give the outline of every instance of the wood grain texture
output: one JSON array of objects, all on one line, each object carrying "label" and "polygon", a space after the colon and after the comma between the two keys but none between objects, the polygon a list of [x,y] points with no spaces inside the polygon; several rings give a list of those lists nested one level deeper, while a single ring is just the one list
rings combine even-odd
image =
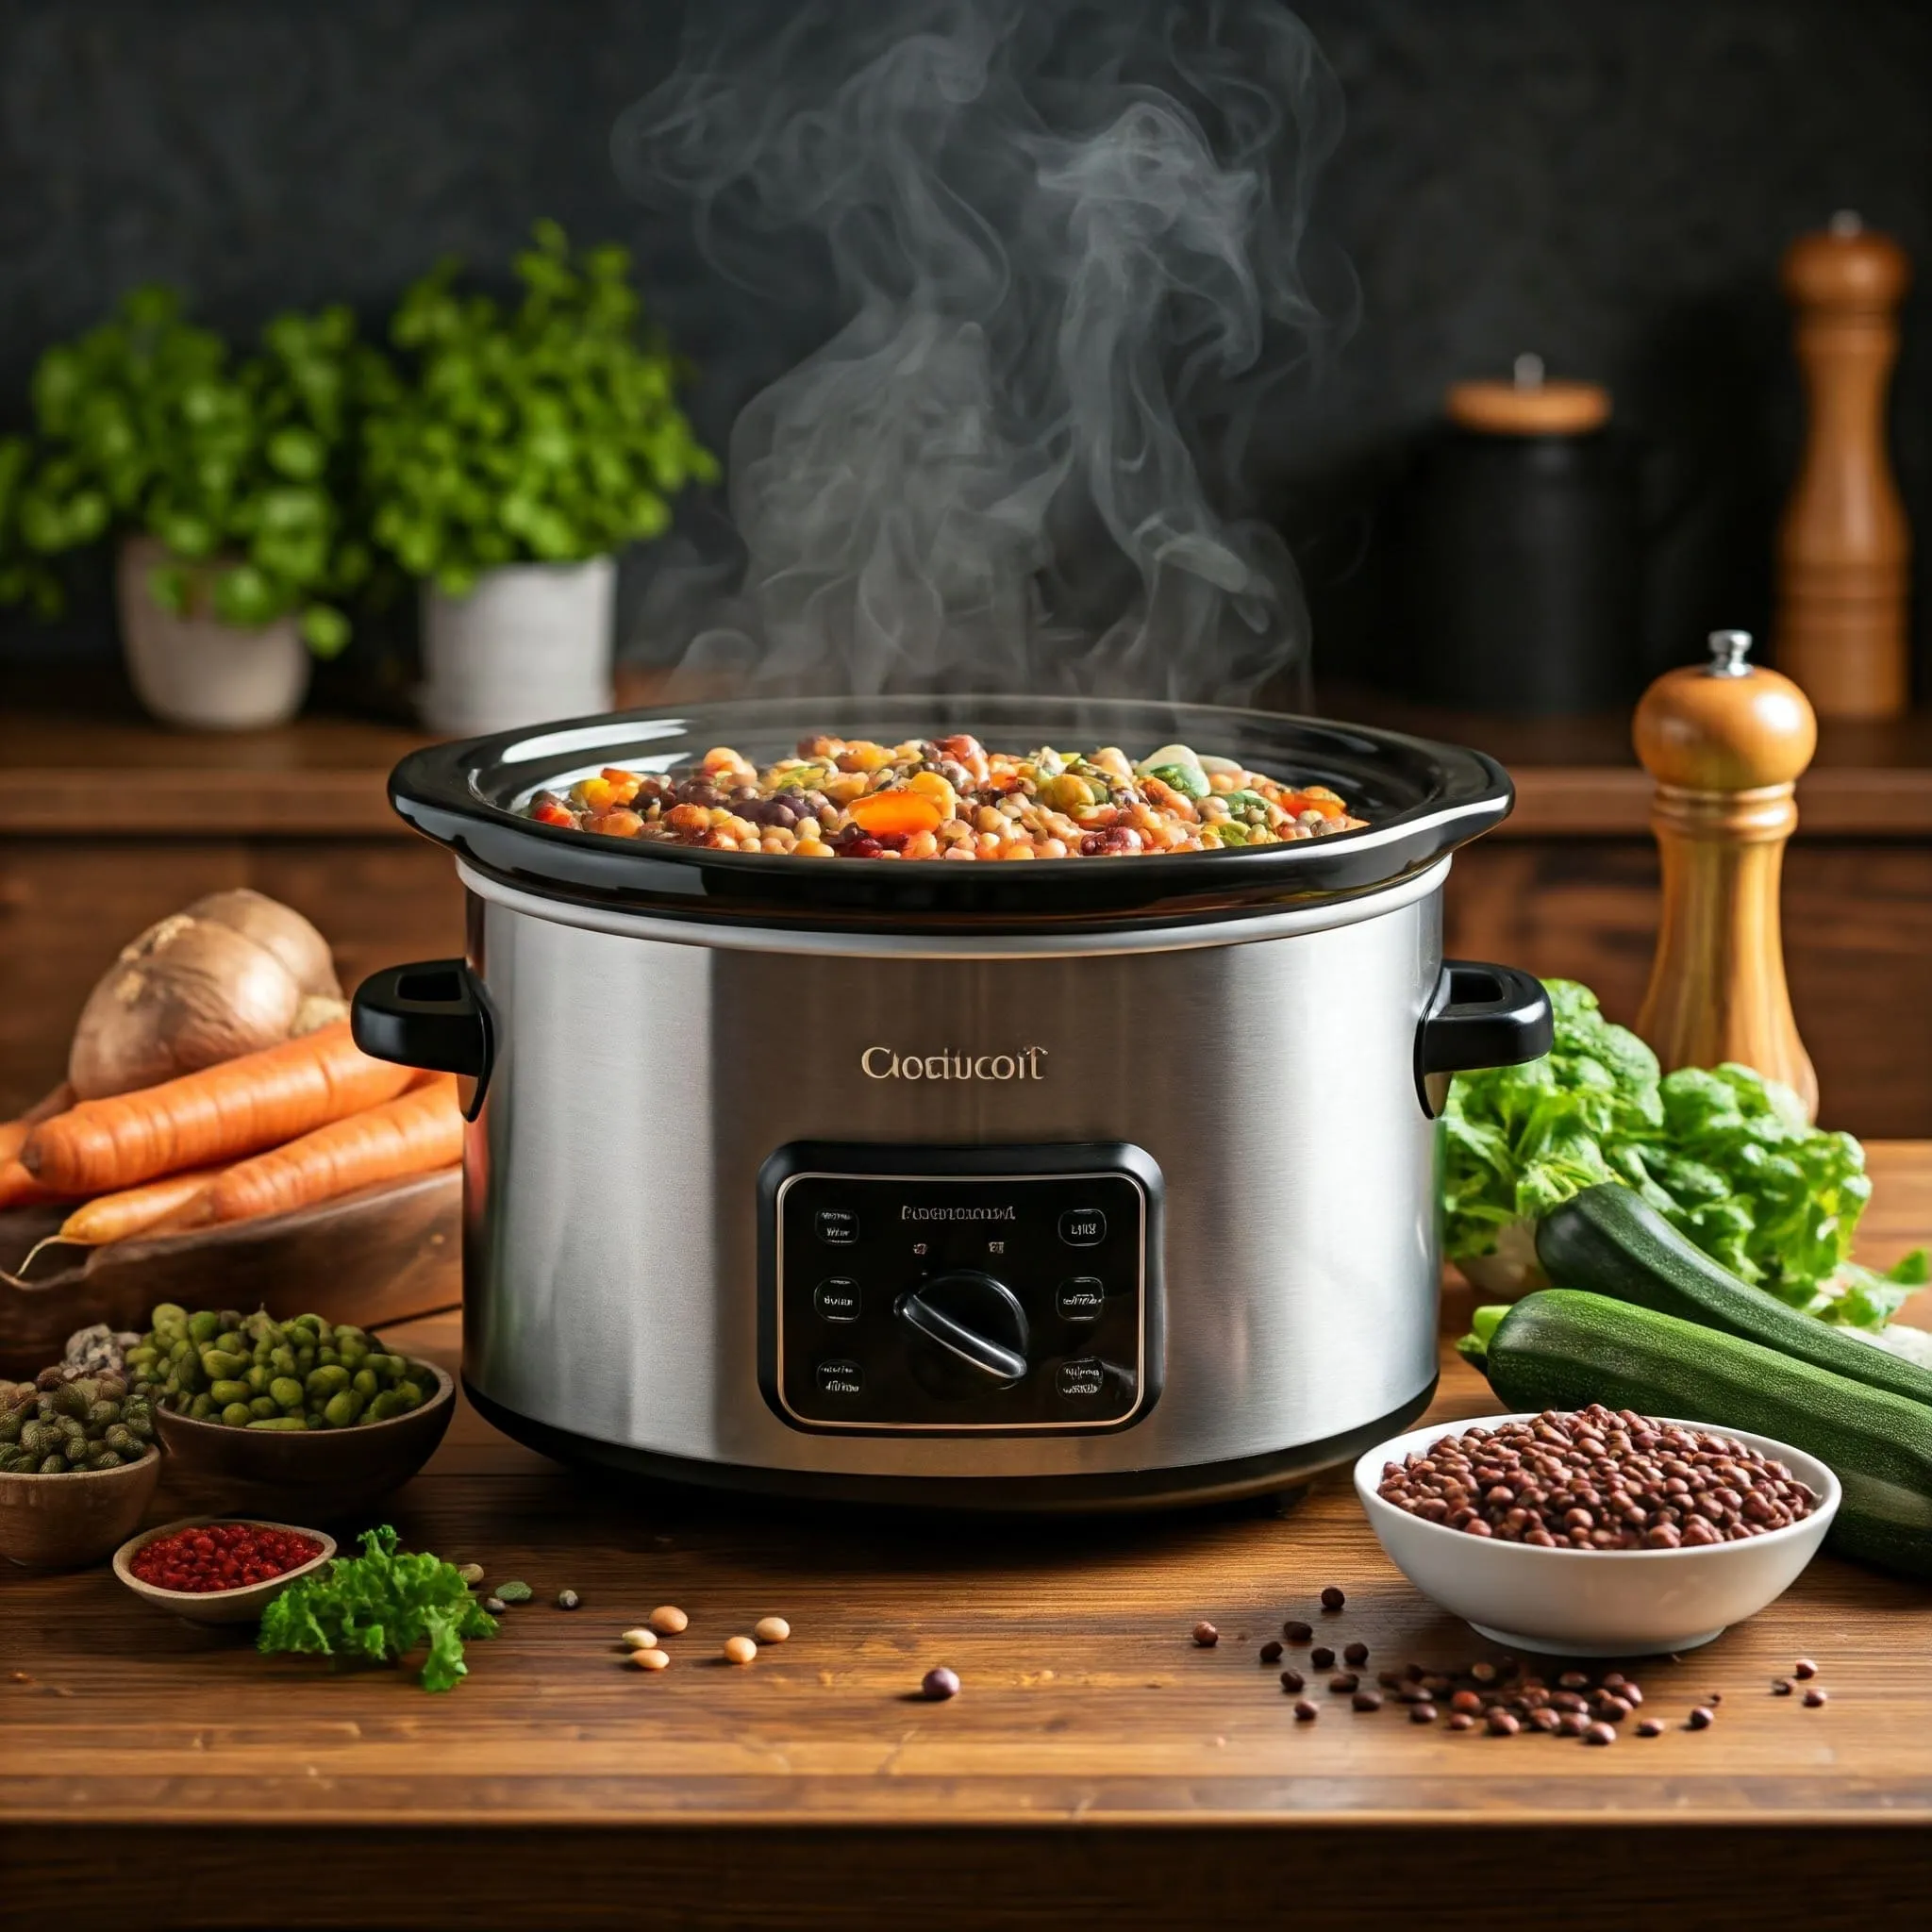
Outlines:
[{"label": "wood grain texture", "polygon": [[[1397,1708],[1355,1715],[1324,1690],[1321,1722],[1300,1726],[1257,1647],[1290,1615],[1372,1645],[1371,1666],[1473,1660],[1488,1647],[1416,1597],[1382,1557],[1339,1475],[1295,1505],[1091,1524],[980,1524],[750,1503],[573,1476],[494,1435],[465,1407],[430,1467],[391,1502],[406,1539],[535,1588],[448,1697],[429,1697],[391,1672],[254,1655],[245,1637],[174,1623],[131,1599],[108,1574],[0,1578],[0,1715],[11,1768],[0,1790],[0,1856],[15,1911],[138,1911],[147,1924],[258,1925],[261,1898],[230,1881],[299,1836],[323,1882],[276,1890],[277,1925],[771,1925],[1374,1924],[1400,1907],[1445,1926],[1547,1925],[1554,1884],[1567,1923],[1608,1926],[1669,1909],[1679,1924],[1874,1924],[1932,1877],[1932,1591],[1825,1557],[1775,1607],[1680,1663],[1645,1663],[1646,1710],[1674,1721],[1665,1736],[1597,1751],[1548,1738],[1498,1740],[1411,1726]],[[1932,1231],[1932,1146],[1874,1149],[1874,1254]],[[615,1633],[667,1600],[691,1615],[670,1670],[649,1676],[625,1665]],[[716,1660],[722,1639],[775,1611],[795,1634],[742,1670]],[[1453,1419],[1494,1408],[1484,1384],[1450,1354],[1435,1415]],[[1768,1691],[1799,1654],[1817,1657],[1832,1702],[1815,1712]],[[452,1361],[456,1324],[446,1317],[391,1331],[396,1346]],[[911,1697],[923,1671],[942,1660],[960,1672],[964,1693],[940,1707]],[[1677,1727],[1713,1690],[1724,1699],[1709,1732]],[[154,1520],[192,1508],[196,1498],[165,1481]],[[1340,1615],[1315,1608],[1327,1582],[1349,1591]],[[1224,1634],[1206,1651],[1188,1633],[1204,1615]],[[549,1602],[566,1585],[584,1598],[573,1614]]]}]

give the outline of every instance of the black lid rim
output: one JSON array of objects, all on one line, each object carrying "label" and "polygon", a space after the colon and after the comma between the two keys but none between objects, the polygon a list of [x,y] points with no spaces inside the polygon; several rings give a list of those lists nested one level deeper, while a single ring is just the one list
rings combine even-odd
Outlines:
[{"label": "black lid rim", "polygon": [[[758,700],[640,709],[433,745],[406,757],[391,774],[390,800],[403,819],[487,875],[538,895],[705,923],[891,932],[1091,930],[1198,920],[1224,921],[1361,894],[1400,882],[1489,829],[1512,809],[1514,790],[1505,770],[1484,753],[1347,723],[1223,708],[964,697],[858,701]],[[1359,790],[1385,781],[1394,796],[1413,798],[1357,831],[1255,849],[968,865],[818,860],[632,841],[538,824],[495,800],[526,795],[544,781],[534,762],[543,749],[592,751],[620,765],[625,741],[659,752],[673,736],[703,739],[691,757],[749,725],[796,728],[812,712],[957,719],[932,730],[971,728],[971,718],[1002,709],[1026,715],[1106,716],[1115,724],[1199,737],[1207,746],[1261,734],[1287,758],[1331,771]]]}]

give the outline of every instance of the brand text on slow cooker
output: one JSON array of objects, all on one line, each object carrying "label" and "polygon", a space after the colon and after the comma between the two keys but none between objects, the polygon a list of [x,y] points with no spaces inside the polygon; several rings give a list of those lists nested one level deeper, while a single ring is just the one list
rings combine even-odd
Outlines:
[{"label": "brand text on slow cooker", "polygon": [[1043,1079],[1041,1064],[1049,1050],[1036,1046],[1024,1047],[1010,1053],[966,1056],[948,1050],[925,1056],[903,1055],[882,1044],[865,1048],[858,1058],[862,1071],[873,1079],[1024,1081]]}]

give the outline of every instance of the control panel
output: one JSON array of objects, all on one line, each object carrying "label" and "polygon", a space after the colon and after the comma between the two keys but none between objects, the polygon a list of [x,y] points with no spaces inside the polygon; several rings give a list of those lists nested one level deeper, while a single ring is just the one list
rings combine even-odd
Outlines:
[{"label": "control panel", "polygon": [[1161,1176],[1157,1162],[1131,1143],[953,1147],[795,1142],[767,1159],[759,1178],[759,1373],[766,1399],[784,1421],[801,1429],[848,1432],[1013,1433],[1101,1431],[1127,1426],[1148,1412],[1158,1395],[1162,1357]]}]

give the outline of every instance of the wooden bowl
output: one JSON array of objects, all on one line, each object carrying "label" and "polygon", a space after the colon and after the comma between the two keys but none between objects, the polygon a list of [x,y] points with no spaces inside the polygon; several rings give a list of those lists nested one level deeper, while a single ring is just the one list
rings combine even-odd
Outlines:
[{"label": "wooden bowl", "polygon": [[26,1569],[43,1571],[80,1570],[105,1558],[129,1535],[145,1512],[158,1481],[162,1457],[153,1448],[137,1461],[106,1471],[86,1471],[52,1475],[0,1473],[0,1555]]},{"label": "wooden bowl", "polygon": [[372,1187],[335,1201],[280,1215],[82,1250],[70,1246],[46,1249],[28,1274],[11,1274],[37,1241],[56,1231],[68,1209],[44,1208],[0,1211],[0,1375],[30,1377],[61,1357],[67,1336],[103,1321],[118,1331],[146,1332],[155,1305],[172,1300],[192,1308],[256,1306],[271,1283],[270,1305],[283,1318],[315,1306],[329,1308],[333,1321],[373,1330],[460,1304],[461,1174],[452,1169]]},{"label": "wooden bowl", "polygon": [[341,1522],[361,1516],[358,1528],[369,1526],[366,1513],[421,1470],[442,1440],[455,1411],[454,1378],[432,1363],[412,1361],[411,1366],[434,1377],[437,1389],[415,1409],[381,1422],[342,1428],[289,1432],[241,1428],[189,1418],[157,1407],[155,1413],[159,1437],[170,1457],[170,1479],[204,1488],[241,1511],[281,1511],[302,1522]]},{"label": "wooden bowl", "polygon": [[[264,1607],[293,1581],[313,1572],[337,1553],[336,1541],[321,1530],[255,1518],[216,1514],[179,1519],[132,1537],[114,1551],[113,1573],[130,1591],[150,1603],[190,1622],[216,1625],[258,1622]],[[239,1589],[213,1592],[175,1591],[153,1585],[137,1576],[130,1568],[133,1557],[149,1542],[187,1528],[236,1522],[256,1529],[275,1529],[312,1539],[324,1545],[317,1557],[269,1580]]]}]

